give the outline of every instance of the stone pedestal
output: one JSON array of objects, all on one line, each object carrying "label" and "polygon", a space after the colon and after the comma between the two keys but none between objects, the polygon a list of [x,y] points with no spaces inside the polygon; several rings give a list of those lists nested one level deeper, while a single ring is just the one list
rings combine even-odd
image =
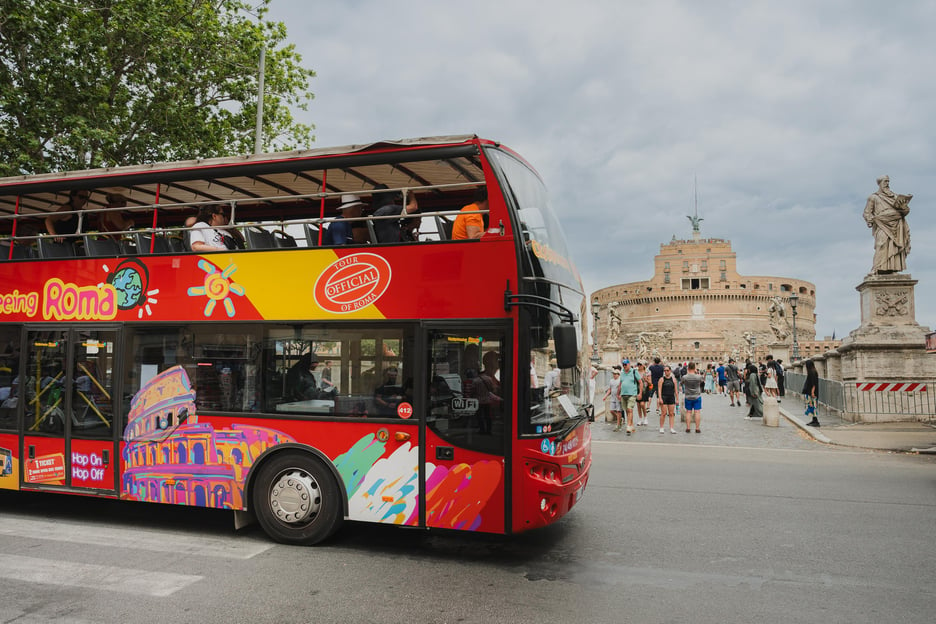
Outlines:
[{"label": "stone pedestal", "polygon": [[765,395],[763,397],[763,425],[773,427],[779,427],[779,402],[773,397]]},{"label": "stone pedestal", "polygon": [[860,295],[861,325],[847,336],[837,350],[840,355],[840,376],[846,387],[846,419],[858,422],[879,422],[883,420],[902,421],[901,413],[882,414],[880,409],[873,413],[864,407],[864,398],[859,392],[851,402],[849,390],[858,382],[912,382],[936,378],[936,359],[926,356],[925,339],[928,328],[919,325],[915,320],[914,287],[917,283],[909,274],[898,274],[868,275],[857,288]]},{"label": "stone pedestal", "polygon": [[768,352],[775,360],[778,359],[782,360],[786,364],[791,362],[790,349],[791,351],[791,345],[784,343],[773,343],[768,345]]}]

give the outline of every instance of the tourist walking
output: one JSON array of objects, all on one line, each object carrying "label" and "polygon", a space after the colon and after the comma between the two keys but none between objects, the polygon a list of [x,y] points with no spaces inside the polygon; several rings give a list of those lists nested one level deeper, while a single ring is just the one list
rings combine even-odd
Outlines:
[{"label": "tourist walking", "polygon": [[643,383],[636,370],[631,367],[629,360],[624,359],[623,368],[620,376],[621,380],[620,384],[621,408],[626,415],[626,434],[630,435],[635,431],[633,420],[633,412],[636,405],[637,397],[641,394]]},{"label": "tourist walking", "polygon": [[726,370],[724,364],[721,362],[719,362],[716,370],[718,389],[719,394],[723,395],[727,395],[727,387]]},{"label": "tourist walking", "polygon": [[677,432],[674,427],[675,410],[679,396],[678,384],[669,366],[663,366],[663,375],[660,379],[657,386],[658,405],[662,408],[660,416],[660,433],[664,434],[665,419],[669,416],[669,426],[671,434],[676,434]]},{"label": "tourist walking", "polygon": [[620,369],[617,365],[612,368],[612,378],[603,399],[610,399],[609,410],[616,423],[615,432],[620,431],[622,426],[621,417],[620,394],[620,387],[621,383],[620,376]]},{"label": "tourist walking", "polygon": [[715,377],[713,368],[712,364],[707,364],[704,379],[704,390],[706,394],[713,394],[715,391]]},{"label": "tourist walking", "polygon": [[740,406],[740,393],[741,389],[739,372],[734,359],[729,358],[728,364],[725,368],[725,373],[728,395],[731,402],[731,406]]},{"label": "tourist walking", "polygon": [[763,418],[763,388],[760,381],[757,366],[752,363],[746,368],[746,380],[745,380],[750,408],[748,414],[748,418]]},{"label": "tourist walking", "polygon": [[684,401],[686,429],[686,433],[690,433],[694,421],[696,434],[701,432],[702,387],[704,382],[704,377],[696,372],[696,364],[690,361],[687,365],[687,371],[682,377],[681,381],[684,391]]},{"label": "tourist walking", "polygon": [[650,399],[652,395],[652,381],[651,376],[647,368],[643,362],[638,362],[637,370],[642,382],[642,390],[637,399],[637,426],[648,425],[648,408]]},{"label": "tourist walking", "polygon": [[651,385],[653,394],[657,396],[656,406],[657,414],[661,413],[661,408],[658,389],[659,380],[663,377],[664,367],[661,363],[661,358],[657,356],[653,358],[653,364],[648,367],[651,375]]},{"label": "tourist walking", "polygon": [[776,398],[779,395],[776,371],[771,363],[773,357],[769,356],[767,363],[764,367],[764,372],[766,376],[766,380],[764,384],[764,388],[768,396]]},{"label": "tourist walking", "polygon": [[805,416],[812,416],[812,420],[806,424],[809,426],[816,427],[820,427],[820,423],[817,418],[819,377],[818,372],[813,361],[807,360],[805,365],[806,371],[806,377],[802,392],[806,405]]}]

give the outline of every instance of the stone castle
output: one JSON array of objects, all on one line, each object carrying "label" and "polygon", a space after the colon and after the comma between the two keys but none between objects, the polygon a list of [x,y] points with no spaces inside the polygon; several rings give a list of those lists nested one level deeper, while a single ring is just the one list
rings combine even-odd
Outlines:
[{"label": "stone castle", "polygon": [[[796,324],[797,340],[801,354],[809,353],[815,342],[815,285],[809,282],[789,277],[739,275],[735,255],[728,240],[701,237],[697,219],[690,218],[693,224],[693,237],[688,240],[673,240],[660,246],[660,252],[654,259],[654,275],[650,280],[609,286],[592,293],[591,300],[596,328],[596,343],[605,364],[619,362],[620,358],[650,359],[657,355],[665,361],[726,361],[729,356],[741,361],[750,356],[764,357],[768,352],[788,360],[793,334],[793,320],[789,297],[795,292],[798,297]],[[829,344],[822,342],[821,347],[825,351]]]}]

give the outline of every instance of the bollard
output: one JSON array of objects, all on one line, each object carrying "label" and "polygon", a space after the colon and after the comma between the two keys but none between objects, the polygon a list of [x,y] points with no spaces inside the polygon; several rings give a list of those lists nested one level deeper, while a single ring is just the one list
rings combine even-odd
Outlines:
[{"label": "bollard", "polygon": [[768,396],[765,394],[763,397],[763,424],[766,426],[775,427],[779,427],[779,404],[775,397]]}]

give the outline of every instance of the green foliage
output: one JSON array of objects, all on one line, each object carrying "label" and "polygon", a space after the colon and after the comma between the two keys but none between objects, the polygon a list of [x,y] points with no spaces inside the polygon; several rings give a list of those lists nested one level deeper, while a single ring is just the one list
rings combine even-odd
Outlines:
[{"label": "green foliage", "polygon": [[313,95],[307,90],[315,72],[301,67],[301,56],[287,43],[285,24],[262,20],[270,0],[254,0],[256,7],[244,0],[0,0],[0,176],[253,153],[260,48],[266,46],[263,150],[302,148],[314,140],[311,127],[295,122],[291,109],[305,110]]}]

